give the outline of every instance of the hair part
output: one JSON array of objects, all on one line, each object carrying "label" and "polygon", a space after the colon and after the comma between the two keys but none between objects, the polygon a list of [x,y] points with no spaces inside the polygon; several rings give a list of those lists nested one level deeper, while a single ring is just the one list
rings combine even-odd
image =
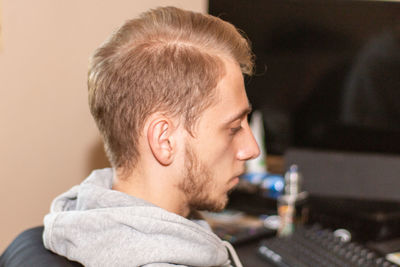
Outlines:
[{"label": "hair part", "polygon": [[149,10],[136,19],[129,20],[95,51],[90,61],[88,75],[89,107],[104,140],[107,155],[114,168],[132,169],[139,159],[138,144],[141,131],[147,118],[157,111],[180,119],[186,129],[190,132],[200,114],[214,102],[215,88],[226,72],[223,57],[231,58],[239,64],[243,73],[251,76],[253,68],[253,58],[249,43],[232,24],[212,16],[171,7]]}]

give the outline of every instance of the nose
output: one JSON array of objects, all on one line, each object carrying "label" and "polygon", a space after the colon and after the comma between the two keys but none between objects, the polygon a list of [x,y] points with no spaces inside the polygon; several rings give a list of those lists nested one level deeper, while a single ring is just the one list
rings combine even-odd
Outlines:
[{"label": "nose", "polygon": [[256,140],[248,124],[246,123],[243,139],[239,141],[239,144],[240,148],[239,148],[237,156],[239,160],[244,161],[256,158],[260,155],[260,150]]}]

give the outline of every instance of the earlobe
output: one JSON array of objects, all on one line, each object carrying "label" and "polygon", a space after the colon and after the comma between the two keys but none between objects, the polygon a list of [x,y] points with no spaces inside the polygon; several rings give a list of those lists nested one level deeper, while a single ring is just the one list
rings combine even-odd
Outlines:
[{"label": "earlobe", "polygon": [[152,121],[149,125],[147,132],[147,137],[148,143],[155,159],[162,165],[167,166],[171,164],[173,159],[174,154],[173,143],[173,135],[172,137],[173,126],[171,121],[165,118],[159,118]]}]

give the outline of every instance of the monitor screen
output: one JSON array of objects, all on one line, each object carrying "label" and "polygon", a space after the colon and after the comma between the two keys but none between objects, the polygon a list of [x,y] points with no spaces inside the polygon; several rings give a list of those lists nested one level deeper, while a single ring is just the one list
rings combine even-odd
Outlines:
[{"label": "monitor screen", "polygon": [[365,152],[400,154],[400,2],[388,1],[367,1],[333,0],[315,1],[302,0],[209,0],[209,13],[231,22],[246,33],[250,40],[255,54],[255,75],[246,80],[246,86],[249,99],[254,109],[261,110],[264,116],[267,150],[271,154],[284,154],[289,147]]}]

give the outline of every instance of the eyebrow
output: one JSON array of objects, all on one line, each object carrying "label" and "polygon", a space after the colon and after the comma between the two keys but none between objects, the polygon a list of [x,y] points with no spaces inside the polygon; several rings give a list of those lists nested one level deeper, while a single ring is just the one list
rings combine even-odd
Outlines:
[{"label": "eyebrow", "polygon": [[238,113],[239,114],[234,115],[228,119],[227,120],[227,121],[223,124],[228,125],[233,122],[246,116],[252,111],[252,107],[250,103],[249,103],[247,108],[244,109]]}]

